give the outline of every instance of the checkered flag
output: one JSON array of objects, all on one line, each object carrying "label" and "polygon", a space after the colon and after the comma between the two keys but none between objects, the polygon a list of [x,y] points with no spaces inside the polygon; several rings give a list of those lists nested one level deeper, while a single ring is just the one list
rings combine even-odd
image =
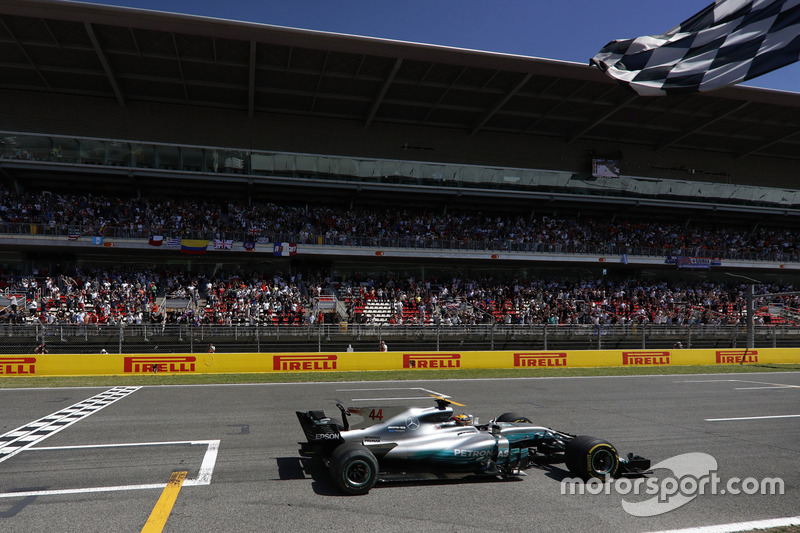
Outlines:
[{"label": "checkered flag", "polygon": [[715,2],[665,34],[613,41],[604,47],[590,62],[611,77],[629,86],[642,96],[659,95],[713,90],[753,78],[800,60],[800,0],[717,0]]}]

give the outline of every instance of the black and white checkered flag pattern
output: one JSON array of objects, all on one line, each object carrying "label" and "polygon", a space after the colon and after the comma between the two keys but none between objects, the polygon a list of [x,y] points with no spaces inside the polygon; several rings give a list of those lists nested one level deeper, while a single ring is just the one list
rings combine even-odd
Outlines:
[{"label": "black and white checkered flag pattern", "polygon": [[633,39],[611,41],[590,62],[612,77],[629,86],[641,95],[659,95],[713,90],[753,78],[800,60],[800,0],[718,0],[664,35],[644,36]]}]

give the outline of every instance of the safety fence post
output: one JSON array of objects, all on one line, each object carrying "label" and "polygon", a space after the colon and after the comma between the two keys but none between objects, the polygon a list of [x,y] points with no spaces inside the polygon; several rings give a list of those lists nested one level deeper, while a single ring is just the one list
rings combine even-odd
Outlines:
[{"label": "safety fence post", "polygon": [[543,348],[546,352],[548,349],[548,329],[547,324],[544,324],[543,331]]}]

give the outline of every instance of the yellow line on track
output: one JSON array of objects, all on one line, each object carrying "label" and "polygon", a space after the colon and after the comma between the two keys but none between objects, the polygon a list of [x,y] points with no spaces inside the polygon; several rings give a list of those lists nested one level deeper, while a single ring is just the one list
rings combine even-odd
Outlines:
[{"label": "yellow line on track", "polygon": [[142,530],[142,533],[160,533],[163,529],[175,503],[183,483],[188,473],[187,471],[182,471],[178,472],[173,472],[157,503],[156,504]]}]

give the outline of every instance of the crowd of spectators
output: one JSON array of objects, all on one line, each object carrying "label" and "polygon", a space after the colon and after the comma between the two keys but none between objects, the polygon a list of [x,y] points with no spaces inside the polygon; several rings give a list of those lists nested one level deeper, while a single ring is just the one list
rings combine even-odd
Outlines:
[{"label": "crowd of spectators", "polygon": [[[318,322],[383,323],[390,325],[449,326],[467,324],[655,324],[682,325],[703,324],[726,325],[742,323],[745,315],[745,285],[707,281],[685,282],[563,278],[559,279],[433,278],[422,280],[392,277],[378,278],[352,276],[333,280],[321,275],[304,279],[299,275],[230,275],[194,274],[166,269],[96,270],[57,274],[36,271],[30,275],[6,274],[0,278],[0,287],[8,301],[0,310],[0,323],[96,325],[182,324],[197,325],[312,325]],[[334,298],[344,304],[343,311],[318,306],[319,299]],[[761,285],[758,294],[793,291],[791,286]],[[790,294],[781,301],[788,309],[800,309],[800,296]],[[369,310],[377,304],[384,312],[383,317]]]},{"label": "crowd of spectators", "polygon": [[[370,301],[388,302],[391,310],[389,324],[434,325],[450,325],[490,323],[515,324],[633,324],[693,325],[700,324],[725,325],[739,324],[746,319],[746,287],[742,285],[707,281],[693,282],[646,282],[630,279],[572,279],[502,280],[493,278],[463,279],[457,277],[444,282],[426,280],[420,283],[411,278],[400,284],[393,280],[377,284],[372,280],[362,283],[342,282],[339,290],[351,304],[351,315],[362,321],[370,321],[370,317],[358,314]],[[792,286],[763,285],[758,287],[758,294],[792,291]],[[787,309],[797,310],[800,306],[800,295],[782,297],[781,302]],[[757,319],[758,323],[764,323],[766,303],[762,302],[763,308]]]},{"label": "crowd of spectators", "polygon": [[[0,290],[8,303],[0,306],[0,323],[87,324],[308,325],[323,321],[365,323],[448,325],[490,323],[513,324],[735,324],[743,320],[745,304],[744,286],[732,283],[645,281],[629,279],[576,279],[432,278],[421,280],[389,276],[382,278],[351,276],[336,280],[320,275],[306,279],[299,275],[281,274],[223,275],[219,273],[192,273],[165,267],[106,270],[99,269],[65,272],[0,273]],[[100,235],[112,230],[140,236],[203,232],[211,237],[260,238],[282,241],[290,234],[297,243],[318,244],[386,243],[413,247],[437,241],[499,245],[534,251],[583,253],[606,245],[622,251],[647,248],[668,255],[765,258],[800,261],[800,237],[797,232],[767,227],[744,228],[643,220],[538,217],[470,212],[437,213],[423,209],[299,206],[198,199],[119,197],[94,195],[12,192],[0,186],[0,232],[13,232],[24,226],[41,233]],[[345,304],[345,313],[318,308],[317,301],[322,295],[334,295]],[[762,292],[786,292],[792,287],[761,286]],[[800,309],[798,297],[786,297],[786,306]],[[381,303],[382,316],[368,310]]]},{"label": "crowd of spectators", "polygon": [[25,324],[119,325],[163,324],[220,325],[270,323],[294,324],[312,323],[318,318],[311,315],[312,304],[322,291],[318,283],[304,283],[301,276],[236,276],[215,277],[202,274],[192,275],[171,269],[148,269],[75,271],[69,275],[56,275],[35,271],[30,276],[12,275],[0,278],[0,287],[9,304],[0,307],[0,323]]},{"label": "crowd of spectators", "polygon": [[106,227],[144,235],[162,232],[167,229],[178,231],[189,229],[208,232],[233,231],[235,227],[225,224],[222,209],[217,205],[207,200],[145,199],[134,197],[115,197],[96,195],[54,194],[45,190],[30,194],[13,193],[0,187],[0,224],[11,226],[17,224],[36,225],[41,233],[65,234],[76,230],[85,235],[101,235]]},{"label": "crowd of spectators", "polygon": [[147,237],[154,234],[176,236],[201,233],[206,237],[240,240],[251,237],[280,242],[288,240],[303,244],[349,244],[395,246],[432,246],[439,242],[450,248],[477,246],[525,251],[586,253],[600,249],[632,254],[643,253],[653,254],[800,261],[800,233],[780,228],[706,225],[677,220],[671,223],[661,221],[537,216],[452,211],[445,213],[406,208],[296,206],[267,203],[243,203],[197,199],[129,198],[92,195],[70,195],[45,193],[16,193],[0,188],[0,232],[32,231],[65,234],[76,232],[86,235],[99,235],[113,231],[117,237]]}]

